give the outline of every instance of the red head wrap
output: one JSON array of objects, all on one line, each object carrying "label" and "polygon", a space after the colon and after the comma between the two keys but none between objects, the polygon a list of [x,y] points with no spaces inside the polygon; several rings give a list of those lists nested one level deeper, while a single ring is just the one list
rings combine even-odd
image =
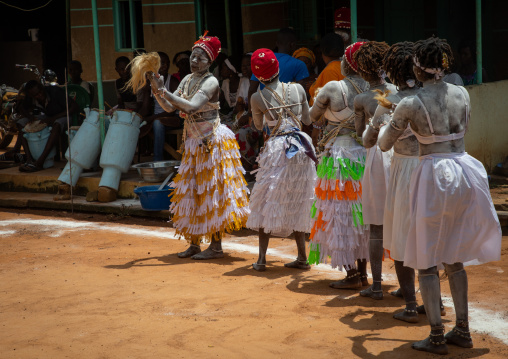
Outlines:
[{"label": "red head wrap", "polygon": [[205,36],[209,31],[205,31],[204,35],[199,38],[194,44],[192,50],[198,47],[204,50],[212,62],[216,59],[221,50],[221,45],[220,41],[217,37]]},{"label": "red head wrap", "polygon": [[335,12],[335,21],[334,28],[336,29],[340,28],[349,29],[351,28],[351,16],[350,9],[345,7],[344,7],[337,9]]},{"label": "red head wrap", "polygon": [[346,48],[344,57],[351,68],[356,72],[358,71],[358,66],[356,62],[353,57],[353,54],[366,42],[357,42],[355,43],[350,45]]},{"label": "red head wrap", "polygon": [[271,50],[264,48],[256,50],[252,55],[251,60],[251,68],[253,73],[255,77],[262,81],[266,82],[271,80],[276,77],[279,73],[279,63],[275,55]]}]

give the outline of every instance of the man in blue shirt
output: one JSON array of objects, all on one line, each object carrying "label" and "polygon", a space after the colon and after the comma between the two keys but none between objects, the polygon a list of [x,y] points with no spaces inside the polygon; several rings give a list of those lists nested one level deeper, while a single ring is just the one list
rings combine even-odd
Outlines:
[{"label": "man in blue shirt", "polygon": [[[279,63],[279,80],[285,83],[302,81],[309,76],[308,70],[305,63],[291,56],[296,49],[296,42],[297,38],[293,29],[289,28],[284,28],[278,31],[276,44],[277,48],[277,52],[274,53]],[[260,84],[256,77],[252,75],[250,83],[249,94],[248,93],[249,101],[251,95],[255,92]],[[265,86],[261,83],[261,89]]]}]

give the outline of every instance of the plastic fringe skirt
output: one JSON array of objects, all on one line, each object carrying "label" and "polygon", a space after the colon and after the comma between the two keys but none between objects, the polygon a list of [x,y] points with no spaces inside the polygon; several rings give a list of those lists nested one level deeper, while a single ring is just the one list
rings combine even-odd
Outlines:
[{"label": "plastic fringe skirt", "polygon": [[180,167],[177,175],[170,186],[174,188],[170,210],[173,215],[172,219],[178,236],[184,236],[190,243],[199,244],[203,238],[208,242],[214,238],[218,240],[224,233],[239,230],[244,226],[249,215],[247,184],[243,176],[245,172],[240,161],[239,147],[234,135],[225,125],[219,126],[211,140],[211,151],[207,152],[201,140],[194,138],[188,138],[185,142],[185,149]]},{"label": "plastic fringe skirt", "polygon": [[362,189],[361,180],[365,171],[366,150],[355,142],[350,136],[340,136],[333,143],[328,145],[318,165],[317,174],[318,178],[315,188],[316,199],[311,210],[312,225],[309,258],[309,264],[327,263],[330,258],[331,267],[341,269],[345,266],[354,268],[357,259],[369,259],[368,248],[369,233],[368,226],[363,223],[362,202]]}]

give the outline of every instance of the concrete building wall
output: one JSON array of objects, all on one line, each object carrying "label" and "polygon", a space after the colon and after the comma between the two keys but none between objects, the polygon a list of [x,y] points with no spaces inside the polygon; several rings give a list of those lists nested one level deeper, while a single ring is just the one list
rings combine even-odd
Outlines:
[{"label": "concrete building wall", "polygon": [[276,36],[279,29],[289,26],[289,11],[287,1],[275,2],[262,2],[254,0],[242,0],[242,20],[244,51],[254,51],[259,48],[268,48],[273,49],[276,45]]},{"label": "concrete building wall", "polygon": [[[148,51],[164,51],[172,58],[175,53],[185,50],[190,49],[195,40],[194,5],[193,1],[159,0],[142,0],[144,44],[144,48]],[[91,5],[89,0],[72,0],[71,5],[71,34],[73,59],[81,61],[83,68],[83,79],[92,81],[96,81],[96,74]],[[115,51],[114,21],[112,0],[97,0],[101,58],[103,80],[115,80],[118,76],[115,69],[115,59],[120,56],[127,56],[130,60],[132,56],[132,51],[122,52]],[[169,72],[176,72],[177,68],[173,64]]]},{"label": "concrete building wall", "polygon": [[508,80],[501,81],[466,87],[470,95],[471,101],[471,116],[469,128],[465,138],[466,144],[466,151],[484,164],[489,173],[495,165],[503,161],[508,154],[508,102],[505,95],[508,94]]},{"label": "concrete building wall", "polygon": [[[86,0],[75,0],[70,2],[71,10],[70,14],[71,32],[72,59],[82,62],[83,70],[82,78],[91,81],[96,81],[95,52],[93,30],[93,24],[91,6],[91,2]],[[124,55],[129,56],[131,53],[115,53],[112,1],[104,0],[97,0],[100,44],[102,71],[103,80],[110,80],[118,77],[114,69],[114,62],[117,57]]]},{"label": "concrete building wall", "polygon": [[[197,38],[195,24],[195,11],[193,1],[188,1],[184,2],[175,0],[170,1],[164,0],[143,0],[143,26],[145,46],[147,51],[163,51],[167,53],[172,61],[174,55],[179,52],[191,49]],[[171,73],[179,71],[172,62],[170,72]],[[172,6],[171,3],[177,3]]]}]

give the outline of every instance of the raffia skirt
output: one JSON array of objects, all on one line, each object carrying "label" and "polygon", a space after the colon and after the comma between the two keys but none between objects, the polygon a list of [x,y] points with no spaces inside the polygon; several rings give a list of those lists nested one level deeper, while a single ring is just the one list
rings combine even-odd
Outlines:
[{"label": "raffia skirt", "polygon": [[420,157],[420,164],[412,173],[410,188],[410,214],[411,222],[404,257],[404,265],[416,269],[427,269],[436,265],[441,269],[443,263],[450,264],[475,260],[481,263],[500,260],[501,247],[501,227],[490,194],[487,175],[482,163],[466,153],[440,153]]},{"label": "raffia skirt", "polygon": [[419,164],[419,160],[417,156],[406,156],[394,152],[393,155],[390,168],[390,178],[387,191],[385,206],[383,226],[383,247],[390,251],[391,258],[398,261],[403,261],[405,252],[406,242],[409,232],[410,221],[409,210],[409,191],[411,176],[414,170]]},{"label": "raffia skirt", "polygon": [[[253,188],[250,203],[251,213],[247,221],[246,227],[255,230],[263,229],[265,233],[270,233],[274,235],[285,237],[289,235],[294,231],[305,232],[310,232],[311,226],[310,212],[314,198],[314,187],[316,179],[316,169],[313,160],[306,155],[300,144],[295,138],[287,136],[277,136],[268,140],[258,158],[259,169],[256,174],[256,182]],[[285,151],[288,141],[298,147],[299,151],[291,158],[287,158]],[[312,141],[308,135],[303,132],[310,144]]]},{"label": "raffia skirt", "polygon": [[309,263],[314,264],[331,262],[331,266],[342,270],[343,266],[356,267],[356,259],[369,259],[368,245],[369,235],[369,227],[364,224],[362,209],[362,179],[365,166],[366,150],[350,136],[339,136],[326,146],[324,155],[320,159],[317,172],[318,178],[315,189],[316,199],[311,212],[313,220],[309,258]]},{"label": "raffia skirt", "polygon": [[[228,232],[241,229],[245,224],[249,213],[247,184],[243,176],[244,170],[240,161],[239,147],[233,133],[225,125],[220,125],[211,139],[211,151],[207,154],[204,144],[192,131],[188,131],[188,137],[185,142],[185,151],[177,174],[170,186],[174,188],[170,210],[173,215],[172,219],[178,235],[184,236],[190,243],[199,244],[202,239],[211,240],[214,234]],[[213,125],[209,122],[198,122],[197,124],[201,129],[201,133],[209,133]]]},{"label": "raffia skirt", "polygon": [[378,145],[367,149],[367,156],[365,166],[365,171],[362,182],[363,216],[364,224],[382,225],[383,221],[385,206],[385,202],[390,173],[390,167],[393,151],[382,152]]}]

